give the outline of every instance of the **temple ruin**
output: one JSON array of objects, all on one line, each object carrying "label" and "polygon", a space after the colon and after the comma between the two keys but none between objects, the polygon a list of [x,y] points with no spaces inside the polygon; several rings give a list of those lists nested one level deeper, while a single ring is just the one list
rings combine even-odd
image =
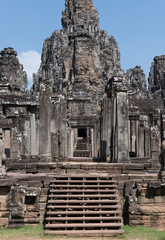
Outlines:
[{"label": "temple ruin", "polygon": [[145,226],[165,230],[165,141],[165,55],[155,57],[151,67],[148,82],[148,88],[145,74],[139,65],[125,71],[120,67],[120,54],[117,42],[114,38],[99,28],[99,22],[98,13],[91,0],[65,0],[65,9],[62,13],[62,29],[54,32],[44,43],[40,68],[33,78],[33,85],[30,91],[27,90],[27,75],[17,57],[17,52],[11,47],[5,48],[0,53],[0,226],[15,227],[44,223],[46,234],[82,235],[95,236],[111,235],[124,232],[121,228],[124,223],[133,226]]}]

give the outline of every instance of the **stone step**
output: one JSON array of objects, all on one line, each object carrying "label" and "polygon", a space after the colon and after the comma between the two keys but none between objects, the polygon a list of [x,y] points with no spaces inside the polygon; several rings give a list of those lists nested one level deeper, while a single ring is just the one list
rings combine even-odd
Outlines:
[{"label": "stone step", "polygon": [[90,151],[88,150],[76,150],[75,152],[74,150],[73,156],[76,157],[88,157],[86,158],[90,157]]},{"label": "stone step", "polygon": [[87,142],[78,142],[76,148],[76,150],[88,150],[88,146]]},{"label": "stone step", "polygon": [[28,218],[24,219],[10,219],[9,221],[9,225],[17,224],[22,223],[23,224],[28,223],[32,223],[36,224],[39,223],[40,219],[39,221],[39,217],[38,219],[32,218]]},{"label": "stone step", "polygon": [[99,211],[89,211],[88,209],[85,211],[47,211],[47,215],[49,216],[53,216],[68,215],[110,215],[108,216],[113,215],[122,215],[122,211],[118,210],[114,211],[110,210],[112,211],[106,210],[108,211],[103,210],[105,211],[97,210]]},{"label": "stone step", "polygon": [[112,177],[104,176],[82,175],[72,176],[63,176],[57,177],[50,182],[50,188],[48,196],[46,217],[45,234],[68,235],[72,236],[72,234],[77,236],[80,235],[80,236],[93,234],[93,236],[103,235],[103,232],[109,236],[115,233],[123,233],[121,226],[123,226],[123,222],[119,194],[117,188],[117,182],[112,179]]},{"label": "stone step", "polygon": [[107,180],[109,179],[102,180],[98,179],[94,180],[95,179],[88,180],[84,179],[80,180],[64,179],[66,180],[53,180],[52,179],[51,184],[55,183],[54,184],[64,183],[62,184],[66,183],[66,184],[70,183],[68,184],[73,183],[81,183],[79,184],[88,183],[86,184],[93,183],[97,184],[102,183],[113,184],[117,182],[114,180]]},{"label": "stone step", "polygon": [[53,188],[115,188],[118,186],[114,184],[110,185],[59,185],[51,184],[50,187]]},{"label": "stone step", "polygon": [[[16,224],[12,223],[14,224],[9,224],[8,228],[11,229],[17,229],[22,227],[24,223],[14,223]],[[30,225],[32,225],[31,223]]]},{"label": "stone step", "polygon": [[93,163],[94,162],[92,158],[88,157],[71,157],[73,158],[68,158],[68,160],[66,161],[71,162],[75,162],[79,163],[83,162],[86,163],[90,163],[88,162]]},{"label": "stone step", "polygon": [[91,237],[96,237],[101,236],[99,237],[108,236],[112,236],[118,234],[122,234],[125,232],[121,229],[117,230],[104,230],[100,229],[102,230],[77,230],[71,231],[73,230],[69,231],[68,230],[62,231],[55,231],[47,230],[44,232],[46,236],[47,235],[66,235],[79,237],[80,235],[80,237],[84,236]]},{"label": "stone step", "polygon": [[78,146],[77,144],[76,151],[87,151],[88,150],[89,152],[88,147],[88,146],[84,144],[79,144]]},{"label": "stone step", "polygon": [[[97,179],[102,181],[103,180],[111,180],[116,181],[115,177],[117,176],[115,175],[111,175],[94,173],[90,174],[85,173],[81,174],[77,174],[73,173],[75,174],[70,174],[66,175],[66,174],[59,175],[55,175],[53,179],[52,180],[52,181],[56,179],[59,180],[76,180],[74,179],[78,180],[82,179],[89,180],[97,180]],[[65,162],[63,163],[58,163],[66,166],[71,166],[75,167],[74,166],[81,165],[78,163],[73,163],[74,164],[72,166],[72,163],[65,163]],[[82,164],[83,165],[87,167],[95,165],[102,167],[102,164],[89,163],[89,165],[85,163]],[[109,164],[107,165],[106,163],[106,167],[110,165]],[[87,160],[89,159],[88,157]]]},{"label": "stone step", "polygon": [[122,207],[119,205],[104,205],[98,206],[100,205],[95,206],[97,205],[91,206],[86,206],[82,205],[78,206],[73,205],[75,206],[69,206],[63,205],[65,206],[57,205],[49,205],[48,204],[47,209],[52,209],[56,208],[57,209],[69,209],[73,210],[74,209],[119,209]]},{"label": "stone step", "polygon": [[106,217],[102,217],[101,215],[98,217],[89,217],[85,216],[79,217],[47,217],[46,220],[48,222],[55,221],[59,221],[57,222],[62,221],[88,221],[92,220],[93,222],[93,220],[98,221],[102,221],[106,220],[111,221],[121,221],[122,223],[122,217],[110,217],[112,216]]},{"label": "stone step", "polygon": [[79,190],[81,189],[72,189],[74,190],[70,189],[72,190],[67,189],[59,190],[61,189],[57,190],[58,189],[54,190],[54,189],[49,190],[50,193],[98,193],[96,194],[101,193],[107,193],[105,194],[112,193],[110,194],[115,193],[116,193],[116,188],[112,189],[114,190],[101,189],[103,190],[97,189],[97,191],[92,189],[85,190],[83,189]]},{"label": "stone step", "polygon": [[52,224],[46,224],[45,227],[47,229],[65,228],[74,228],[72,229],[79,228],[87,228],[85,227],[89,228],[96,227],[102,228],[100,227],[116,227],[114,228],[118,227],[122,227],[124,225],[121,223],[75,223],[71,224],[73,223],[67,223],[69,224],[65,223],[65,224],[58,223],[54,224],[56,223]]},{"label": "stone step", "polygon": [[102,204],[100,203],[105,204],[111,204],[109,203],[113,204],[111,203],[115,204],[119,203],[119,200],[111,200],[107,199],[109,200],[105,199],[101,200],[95,200],[88,199],[84,200],[78,200],[80,201],[74,200],[48,200],[48,202],[46,203],[51,204],[59,204],[57,203],[63,204],[61,203],[66,204],[72,204],[74,203],[76,205],[84,203],[88,204],[88,203],[92,204],[96,203],[97,204]]},{"label": "stone step", "polygon": [[[74,155],[78,155],[74,157],[81,157],[83,153],[85,156],[83,157],[88,157],[86,158],[90,157],[90,150],[86,149],[86,150],[77,149],[74,151]],[[80,154],[80,155],[79,156],[79,154]]]},{"label": "stone step", "polygon": [[55,195],[51,194],[53,195],[48,195],[49,198],[68,198],[66,199],[73,198],[79,199],[82,198],[84,199],[89,198],[99,198],[97,199],[102,198],[104,198],[113,199],[111,198],[115,199],[119,198],[119,195],[118,194],[114,195],[116,194],[92,194],[84,195],[80,194],[82,195],[78,194],[80,195],[75,194],[77,195],[69,194],[70,195],[66,194],[60,194],[62,195],[58,194],[53,194]]},{"label": "stone step", "polygon": [[31,222],[30,221],[28,222],[24,222],[20,223],[22,222],[18,223],[13,223],[8,225],[8,228],[12,229],[16,229],[19,228],[20,229],[22,227],[27,225],[34,226],[38,225],[40,222],[41,221],[33,222],[35,221]]}]

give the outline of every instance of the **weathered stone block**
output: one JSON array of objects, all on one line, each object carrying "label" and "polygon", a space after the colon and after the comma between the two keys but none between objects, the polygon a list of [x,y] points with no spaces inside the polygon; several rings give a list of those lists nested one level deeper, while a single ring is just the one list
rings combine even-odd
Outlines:
[{"label": "weathered stone block", "polygon": [[26,205],[26,211],[33,212],[39,212],[40,208],[40,204],[38,203],[39,204],[31,205]]},{"label": "weathered stone block", "polygon": [[8,223],[9,219],[7,218],[0,217],[0,226],[8,226]]},{"label": "weathered stone block", "polygon": [[24,218],[25,212],[23,208],[22,209],[22,205],[21,207],[15,207],[11,209],[11,218],[13,219]]}]

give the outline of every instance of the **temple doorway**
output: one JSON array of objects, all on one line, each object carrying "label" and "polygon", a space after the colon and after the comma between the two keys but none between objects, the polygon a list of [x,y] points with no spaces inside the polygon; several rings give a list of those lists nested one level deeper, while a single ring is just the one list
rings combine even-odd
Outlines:
[{"label": "temple doorway", "polygon": [[91,128],[87,127],[79,127],[74,129],[74,150],[73,157],[92,157],[92,140],[93,130]]}]

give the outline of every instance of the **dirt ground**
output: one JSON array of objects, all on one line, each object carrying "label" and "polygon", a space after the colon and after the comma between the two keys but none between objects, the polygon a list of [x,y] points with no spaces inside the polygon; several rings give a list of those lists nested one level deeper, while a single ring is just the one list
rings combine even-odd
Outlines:
[{"label": "dirt ground", "polygon": [[[27,237],[23,237],[16,240],[53,240],[51,239],[53,238],[49,239],[43,238],[45,239],[39,238],[35,238]],[[80,239],[75,237],[73,238],[56,238],[55,236],[54,240],[77,240]],[[81,238],[81,240],[96,240],[93,238]],[[97,238],[97,240],[102,240],[102,238]],[[9,239],[6,240],[14,240],[16,239],[11,239],[13,238]],[[107,239],[107,240],[111,240],[109,239],[111,238]],[[104,240],[106,240],[105,237]],[[115,240],[114,238],[113,240]]]},{"label": "dirt ground", "polygon": [[[22,238],[12,239],[14,238],[7,238],[7,240],[54,240],[52,239],[57,240],[80,240],[78,239],[85,240],[108,240],[112,239],[110,237],[108,238],[75,238],[77,237],[71,238],[66,238],[68,237],[64,238],[59,238],[55,237],[50,239],[49,237],[49,239],[45,238],[44,239],[42,238],[24,237],[22,235]],[[113,237],[113,240],[120,240],[118,239],[114,239]],[[4,239],[0,239],[2,240],[6,240],[6,238]],[[141,239],[137,239],[135,240],[139,240]],[[132,240],[134,240],[133,238]]]},{"label": "dirt ground", "polygon": [[[43,238],[45,239],[39,238],[35,238],[27,237],[23,237],[16,240],[51,240],[53,239],[51,238],[52,239],[48,238],[50,239]],[[56,238],[55,236],[54,240],[79,240],[80,238],[75,238],[77,237],[71,238]],[[94,240],[96,239],[94,238],[82,238],[80,239],[83,240]],[[16,239],[11,238],[9,239],[8,237],[7,240],[14,240]],[[103,238],[97,238],[96,240],[103,240]],[[104,238],[104,240],[109,240],[112,238],[106,238],[108,239]],[[131,239],[134,240],[141,240],[139,239]],[[3,239],[1,240],[5,240],[7,239]],[[112,239],[115,240],[114,238]],[[120,240],[118,239],[117,239],[116,240]]]},{"label": "dirt ground", "polygon": [[[82,238],[80,239],[83,240],[109,240],[112,238],[108,237],[110,238]],[[16,240],[43,240],[44,239],[39,238],[24,237],[20,238]],[[79,240],[80,238],[75,238],[77,237],[71,238],[56,238],[55,236],[54,240]],[[135,239],[129,239],[132,240],[142,240],[138,238],[133,238]],[[51,240],[53,239],[47,239],[45,237],[44,240]],[[114,239],[113,237],[113,240],[120,240],[118,239]],[[6,239],[9,240],[14,240],[12,239]],[[4,240],[6,240],[5,238]]]}]

